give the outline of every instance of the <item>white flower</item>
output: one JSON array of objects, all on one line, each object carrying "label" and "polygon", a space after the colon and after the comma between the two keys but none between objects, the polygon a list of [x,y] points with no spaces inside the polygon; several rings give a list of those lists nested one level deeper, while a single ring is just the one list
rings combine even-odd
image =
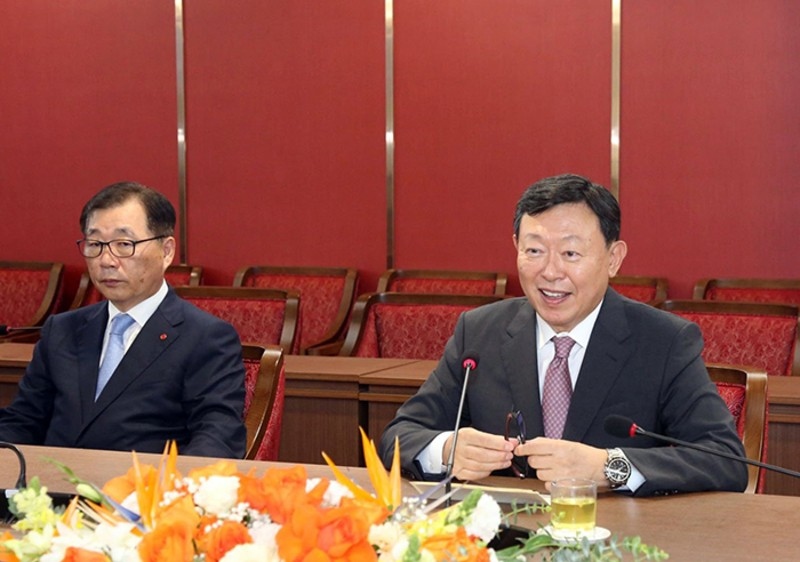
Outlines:
[{"label": "white flower", "polygon": [[[323,497],[322,504],[323,507],[337,507],[340,505],[342,497],[354,497],[351,491],[347,487],[334,480],[329,482],[329,485]],[[310,492],[320,482],[321,478],[311,478],[306,480],[306,492]]]},{"label": "white flower", "polygon": [[281,527],[281,525],[270,522],[266,522],[262,523],[255,523],[252,527],[248,529],[250,535],[254,543],[271,547],[272,549],[276,548],[276,542],[275,537]]},{"label": "white flower", "polygon": [[477,536],[486,544],[494,537],[498,530],[502,520],[502,513],[500,507],[492,497],[487,494],[482,494],[474,510],[471,514],[465,526],[467,533],[471,536]]},{"label": "white flower", "polygon": [[223,514],[231,510],[238,503],[238,498],[239,478],[234,476],[221,476],[213,475],[201,482],[198,490],[194,495],[195,503],[207,513],[219,515]]},{"label": "white flower", "polygon": [[388,553],[392,551],[394,547],[404,536],[404,531],[401,525],[395,522],[390,521],[379,525],[373,525],[369,531],[368,539],[371,544],[378,548],[378,551]]},{"label": "white flower", "polygon": [[250,543],[251,544],[241,544],[237,545],[227,552],[220,560],[220,562],[280,562],[280,558],[277,553],[277,550],[266,545]]}]

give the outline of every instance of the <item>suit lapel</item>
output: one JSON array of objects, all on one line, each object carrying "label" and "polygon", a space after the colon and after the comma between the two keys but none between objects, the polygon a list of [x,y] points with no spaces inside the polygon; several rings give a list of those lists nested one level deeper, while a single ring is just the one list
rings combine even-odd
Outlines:
[{"label": "suit lapel", "polygon": [[78,367],[78,377],[79,397],[81,405],[80,413],[81,417],[80,424],[84,425],[86,417],[94,407],[94,397],[99,368],[99,364],[105,330],[108,322],[108,306],[105,301],[99,305],[95,305],[94,309],[89,311],[82,326],[76,332]]},{"label": "suit lapel", "polygon": [[614,291],[608,290],[591,335],[572,398],[564,432],[563,438],[572,441],[581,441],[592,426],[597,414],[614,384],[633,349],[625,343],[631,334],[624,311],[622,300]]},{"label": "suit lapel", "polygon": [[146,323],[125,355],[97,401],[92,403],[91,416],[84,421],[84,428],[90,423],[106,408],[113,404],[114,400],[137,378],[167,349],[180,337],[180,325],[184,319],[180,306],[180,300],[171,289],[168,295]]},{"label": "suit lapel", "polygon": [[520,410],[526,422],[526,428],[528,436],[543,435],[543,430],[539,394],[537,367],[536,334],[535,328],[536,324],[534,311],[526,299],[523,299],[519,310],[507,327],[508,339],[502,344],[501,355],[503,359],[504,372],[515,404],[500,405],[508,411],[513,407]]}]

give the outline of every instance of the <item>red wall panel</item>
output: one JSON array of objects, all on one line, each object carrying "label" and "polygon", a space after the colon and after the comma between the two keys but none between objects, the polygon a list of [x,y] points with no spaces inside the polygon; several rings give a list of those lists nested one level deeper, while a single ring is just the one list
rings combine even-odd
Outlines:
[{"label": "red wall panel", "polygon": [[0,22],[0,108],[0,189],[2,193],[0,232],[3,259],[66,262],[73,278],[84,265],[73,242],[79,237],[78,217],[84,201],[101,187],[118,180],[133,179],[151,184],[174,198],[176,194],[174,19],[171,5],[157,0],[140,0],[136,2],[87,2],[83,0],[3,0]]},{"label": "red wall panel", "polygon": [[623,212],[623,234],[630,246],[623,272],[669,276],[671,296],[689,298],[693,282],[702,277],[800,277],[800,260],[796,259],[800,227],[800,193],[796,180],[800,172],[800,121],[796,102],[800,97],[800,74],[796,63],[800,48],[800,3],[788,1],[728,1],[723,8],[716,2],[639,0],[625,3],[623,11],[621,181],[620,195]]},{"label": "red wall panel", "polygon": [[355,267],[376,276],[385,264],[384,50],[383,3],[372,0],[280,2],[245,1],[235,3],[205,0],[191,1],[186,11],[187,71],[187,110],[190,261],[207,266],[209,281],[228,284],[239,266],[255,264]]},{"label": "red wall panel", "polygon": [[463,0],[436,1],[408,0],[395,3],[395,43],[397,267],[415,267],[500,270],[515,274],[515,252],[512,245],[514,205],[525,187],[546,175],[568,172],[585,174],[607,185],[610,166],[610,4],[585,0],[568,2]]}]

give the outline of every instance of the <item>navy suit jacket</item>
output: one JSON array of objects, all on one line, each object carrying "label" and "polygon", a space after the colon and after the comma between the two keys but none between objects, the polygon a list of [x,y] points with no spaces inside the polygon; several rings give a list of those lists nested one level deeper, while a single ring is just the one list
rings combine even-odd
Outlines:
[{"label": "navy suit jacket", "polygon": [[[743,490],[748,482],[745,465],[682,447],[664,446],[648,438],[623,439],[610,436],[603,429],[605,417],[614,414],[627,416],[646,429],[734,454],[745,455],[730,413],[711,381],[700,355],[704,344],[698,327],[677,316],[631,300],[609,289],[606,294],[588,345],[574,391],[562,438],[602,448],[620,447],[647,480],[636,492],[636,496],[705,490]],[[470,378],[461,424],[502,436],[507,412],[519,408],[525,418],[528,439],[544,435],[538,384],[535,313],[526,298],[513,298],[463,313],[438,365],[414,397],[405,402],[382,435],[379,451],[386,466],[392,462],[394,437],[399,437],[402,468],[414,478],[428,478],[414,460],[438,433],[454,428],[464,375],[461,364],[465,351],[477,352],[481,360]]]},{"label": "navy suit jacket", "polygon": [[246,432],[242,420],[245,391],[241,346],[237,333],[230,325],[181,299],[170,289],[165,299],[143,327],[99,397],[94,401],[102,343],[108,319],[108,304],[104,302],[50,317],[46,322],[14,402],[0,412],[0,440],[18,443],[94,449],[131,450],[160,453],[168,440],[177,440],[179,453],[189,455],[242,458],[245,452]]}]

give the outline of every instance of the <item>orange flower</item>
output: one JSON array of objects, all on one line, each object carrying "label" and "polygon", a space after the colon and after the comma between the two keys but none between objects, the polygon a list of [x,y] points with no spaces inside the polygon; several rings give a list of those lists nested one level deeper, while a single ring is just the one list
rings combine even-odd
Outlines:
[{"label": "orange flower", "polygon": [[343,500],[341,507],[331,509],[325,512],[320,519],[321,525],[317,541],[318,547],[330,556],[332,560],[353,561],[377,560],[377,555],[367,539],[376,512],[370,510],[366,505],[351,501]]},{"label": "orange flower", "polygon": [[289,518],[283,525],[276,535],[276,541],[281,559],[287,562],[295,562],[304,560],[316,547],[319,532],[318,528],[320,516],[320,512],[314,505],[302,504],[296,507]]},{"label": "orange flower", "polygon": [[[103,486],[102,491],[117,502],[121,502],[136,490],[136,479],[135,468],[131,467],[125,475],[116,477],[111,479]],[[143,477],[147,480],[154,478],[156,468],[150,465],[140,465],[140,470],[142,471]]]},{"label": "orange flower", "polygon": [[449,534],[436,535],[427,538],[422,541],[421,547],[428,550],[432,553],[435,560],[447,560],[453,562],[489,562],[488,550],[479,546],[477,542],[468,536],[464,527],[458,527],[455,533]]},{"label": "orange flower", "polygon": [[200,517],[195,508],[191,496],[181,496],[175,501],[159,511],[155,523],[156,528],[165,524],[178,524],[193,531],[199,527]]},{"label": "orange flower", "polygon": [[291,519],[297,506],[307,504],[316,506],[320,504],[329,484],[328,480],[321,480],[317,486],[306,493],[306,472],[304,467],[298,466],[287,469],[268,469],[264,475],[260,483],[248,482],[239,490],[245,496],[241,498],[255,508],[266,511],[274,522],[281,524]]},{"label": "orange flower", "polygon": [[232,521],[225,521],[221,525],[213,527],[210,531],[202,536],[199,541],[201,552],[205,552],[207,562],[217,562],[231,549],[239,544],[251,543],[252,539],[246,527],[240,523]]},{"label": "orange flower", "polygon": [[188,477],[198,482],[202,477],[219,476],[235,476],[239,472],[236,466],[232,461],[226,460],[221,460],[216,463],[199,468],[197,468],[189,472]]},{"label": "orange flower", "polygon": [[4,545],[5,541],[11,540],[15,538],[10,532],[6,530],[0,537],[0,562],[19,562],[19,560],[13,552],[7,549]]},{"label": "orange flower", "polygon": [[68,547],[65,552],[62,562],[108,562],[109,558],[105,554],[86,550],[74,547]]},{"label": "orange flower", "polygon": [[164,561],[177,562],[192,562],[195,553],[192,538],[194,529],[179,520],[160,524],[150,533],[145,534],[138,548],[139,556],[143,562],[160,562]]}]

